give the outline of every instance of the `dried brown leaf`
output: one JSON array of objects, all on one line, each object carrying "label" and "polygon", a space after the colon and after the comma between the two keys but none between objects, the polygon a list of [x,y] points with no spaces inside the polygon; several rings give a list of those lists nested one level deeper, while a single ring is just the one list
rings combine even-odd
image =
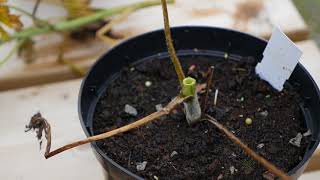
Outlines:
[{"label": "dried brown leaf", "polygon": [[[23,26],[22,22],[20,21],[20,17],[16,15],[10,13],[8,6],[6,6],[6,0],[0,0],[0,23],[8,27],[9,28],[13,29],[16,31],[20,31]],[[0,24],[0,40],[7,40],[8,38],[8,33]]]}]

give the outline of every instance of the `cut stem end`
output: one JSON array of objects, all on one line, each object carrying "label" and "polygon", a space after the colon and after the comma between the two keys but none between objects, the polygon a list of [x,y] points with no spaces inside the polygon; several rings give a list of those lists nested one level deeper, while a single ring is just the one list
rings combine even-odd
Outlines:
[{"label": "cut stem end", "polygon": [[185,97],[189,96],[193,96],[195,95],[196,87],[196,81],[195,79],[191,77],[188,77],[183,79],[182,88],[182,95]]},{"label": "cut stem end", "polygon": [[197,94],[196,89],[196,81],[194,78],[188,77],[183,79],[182,88],[182,94],[184,97],[191,96],[193,97],[189,100],[184,102],[184,105],[186,118],[189,124],[192,124],[199,121],[201,117],[201,110],[200,105]]}]

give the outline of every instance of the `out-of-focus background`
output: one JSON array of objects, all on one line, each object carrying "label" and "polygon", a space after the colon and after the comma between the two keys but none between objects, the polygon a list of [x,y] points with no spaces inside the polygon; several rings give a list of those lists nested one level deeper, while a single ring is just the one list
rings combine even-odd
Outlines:
[{"label": "out-of-focus background", "polygon": [[[43,150],[39,151],[39,145],[33,134],[24,132],[24,126],[33,114],[39,111],[50,121],[53,131],[53,149],[65,144],[85,137],[80,124],[77,109],[77,100],[81,81],[87,71],[99,56],[115,45],[128,38],[163,27],[162,13],[159,0],[31,0],[0,0],[0,55],[0,179],[6,180],[71,179],[90,179],[94,180],[105,179],[105,173],[95,158],[88,144],[71,150],[60,156],[47,160],[43,159]],[[304,53],[300,61],[308,70],[318,84],[320,84],[320,52],[318,47],[320,43],[320,0],[177,0],[168,5],[170,18],[172,26],[190,25],[215,26],[236,29],[266,39],[270,37],[274,26],[278,26]],[[301,180],[307,180],[320,179],[320,149],[318,148]],[[91,18],[89,23],[85,23],[82,18],[102,11],[106,12],[102,18],[98,19]],[[69,22],[78,19],[77,27],[68,28]],[[108,16],[107,11],[120,6],[120,10]],[[154,2],[151,6],[145,7],[145,1]],[[50,25],[60,28],[59,31],[53,31]],[[133,10],[131,4],[139,5],[137,9]]]},{"label": "out-of-focus background", "polygon": [[307,23],[310,30],[310,38],[315,40],[319,46],[320,44],[320,18],[319,14],[320,2],[319,0],[293,0],[298,10],[303,17],[306,23]]}]

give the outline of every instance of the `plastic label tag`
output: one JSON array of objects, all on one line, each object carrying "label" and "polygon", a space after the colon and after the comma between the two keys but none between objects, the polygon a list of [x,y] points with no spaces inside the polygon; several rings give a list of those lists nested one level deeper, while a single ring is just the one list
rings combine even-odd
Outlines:
[{"label": "plastic label tag", "polygon": [[261,62],[257,64],[255,71],[260,77],[262,79],[268,82],[272,86],[279,91],[281,91],[285,82],[289,78],[302,55],[302,51],[278,28],[274,28],[272,35],[263,53],[263,58]]}]

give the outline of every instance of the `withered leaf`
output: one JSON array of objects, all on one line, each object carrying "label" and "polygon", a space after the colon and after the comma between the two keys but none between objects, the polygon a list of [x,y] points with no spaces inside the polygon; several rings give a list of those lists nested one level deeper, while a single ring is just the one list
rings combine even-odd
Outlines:
[{"label": "withered leaf", "polygon": [[[0,23],[8,27],[9,28],[13,29],[16,31],[20,31],[23,26],[22,22],[20,21],[20,17],[16,15],[10,13],[9,7],[6,4],[7,1],[5,0],[0,0]],[[4,28],[4,27],[0,25],[0,40],[7,40],[9,36],[8,37],[8,33]]]}]

